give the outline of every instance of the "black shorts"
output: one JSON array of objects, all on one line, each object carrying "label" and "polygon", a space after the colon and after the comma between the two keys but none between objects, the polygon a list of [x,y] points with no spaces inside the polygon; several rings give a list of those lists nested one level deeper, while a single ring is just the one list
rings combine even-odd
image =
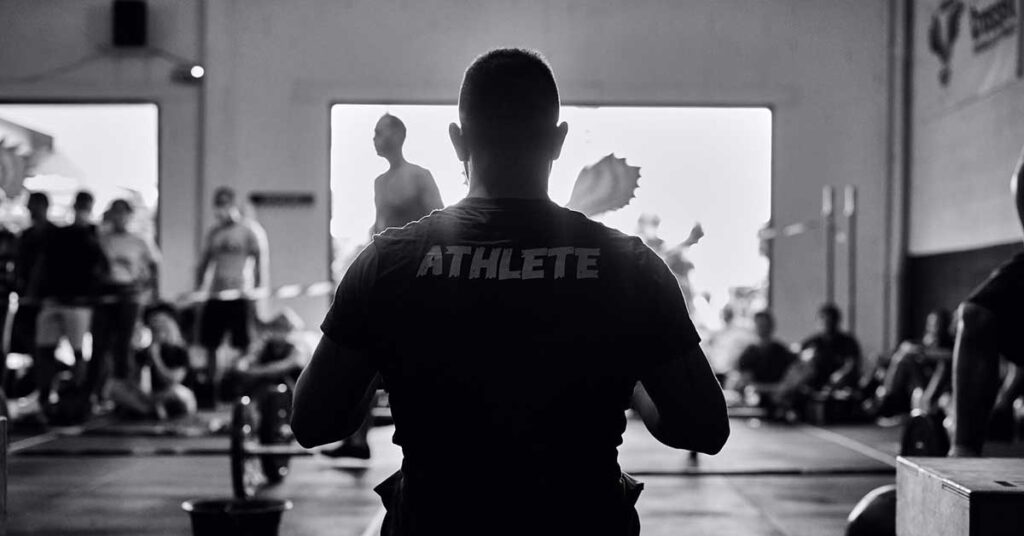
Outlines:
[{"label": "black shorts", "polygon": [[219,347],[226,335],[230,335],[230,345],[243,352],[247,351],[250,344],[250,331],[254,310],[253,302],[249,300],[233,300],[229,301],[211,300],[204,305],[200,318],[199,335],[199,343],[207,349]]},{"label": "black shorts", "polygon": [[1024,253],[1019,253],[998,268],[968,296],[966,302],[985,308],[993,314],[995,318],[999,350],[1004,357],[1020,365],[1024,365]]}]

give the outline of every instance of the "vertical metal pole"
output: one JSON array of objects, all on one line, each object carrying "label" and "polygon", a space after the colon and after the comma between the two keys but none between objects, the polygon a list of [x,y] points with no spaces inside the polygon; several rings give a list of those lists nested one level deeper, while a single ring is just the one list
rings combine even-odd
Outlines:
[{"label": "vertical metal pole", "polygon": [[847,185],[844,192],[844,214],[847,225],[847,240],[848,282],[848,330],[853,334],[856,328],[857,296],[857,275],[856,271],[857,263],[857,235],[856,231],[857,223],[856,203],[857,191],[855,186]]},{"label": "vertical metal pole", "polygon": [[825,282],[826,290],[825,295],[827,303],[834,303],[835,299],[835,225],[834,204],[835,198],[833,186],[824,186],[822,194],[822,212],[825,246]]},{"label": "vertical metal pole", "polygon": [[0,536],[6,536],[7,532],[7,504],[8,470],[8,418],[0,416]]}]

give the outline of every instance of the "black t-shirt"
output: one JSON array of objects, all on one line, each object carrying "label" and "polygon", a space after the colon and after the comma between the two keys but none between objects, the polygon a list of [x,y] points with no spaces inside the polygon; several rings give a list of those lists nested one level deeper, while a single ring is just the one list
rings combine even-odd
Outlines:
[{"label": "black t-shirt", "polygon": [[390,229],[376,236],[347,271],[321,329],[334,342],[367,351],[385,378],[396,427],[395,442],[404,448],[405,493],[417,493],[420,504],[446,496],[441,490],[474,489],[451,504],[461,512],[470,500],[478,509],[514,508],[525,489],[534,505],[590,496],[619,482],[617,453],[633,386],[642,373],[657,364],[691,351],[699,341],[675,278],[663,261],[637,238],[620,233],[546,200],[490,200],[470,198],[400,229]]},{"label": "black t-shirt", "polygon": [[26,293],[31,287],[33,278],[37,276],[37,263],[42,254],[46,239],[51,231],[57,227],[47,221],[39,224],[35,224],[23,230],[19,238],[16,265],[19,292]]},{"label": "black t-shirt", "polygon": [[741,354],[738,361],[738,371],[750,373],[754,382],[761,383],[774,383],[780,381],[788,368],[792,365],[796,358],[785,346],[776,341],[772,341],[765,345],[757,344],[750,344]]},{"label": "black t-shirt", "polygon": [[84,298],[95,295],[106,278],[108,269],[107,259],[100,245],[96,225],[70,225],[50,230],[43,246],[41,265],[39,296],[53,298],[65,302],[76,302]]},{"label": "black t-shirt", "polygon": [[[154,345],[136,352],[136,362],[139,368],[149,365],[152,352],[159,350],[161,359],[164,365],[169,369],[189,368],[189,355],[186,347],[169,344],[162,344],[160,345]],[[170,385],[157,375],[151,373],[151,387],[154,393],[167,389]]]},{"label": "black t-shirt", "polygon": [[801,346],[802,350],[814,349],[814,356],[811,363],[814,368],[814,375],[811,382],[815,385],[823,385],[828,382],[829,376],[843,366],[848,358],[852,358],[859,361],[861,354],[859,343],[851,336],[845,333],[839,332],[827,338],[824,334],[817,334],[804,341]]}]

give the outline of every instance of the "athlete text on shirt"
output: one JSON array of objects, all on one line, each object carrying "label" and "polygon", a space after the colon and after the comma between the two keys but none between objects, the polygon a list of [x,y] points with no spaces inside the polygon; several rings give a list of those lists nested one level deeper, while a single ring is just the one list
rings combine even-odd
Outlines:
[{"label": "athlete text on shirt", "polygon": [[[446,276],[452,278],[509,280],[525,280],[551,278],[597,279],[600,248],[557,247],[547,248],[519,249],[498,247],[446,246],[435,245],[428,250],[420,264],[416,276]],[[568,264],[574,264],[575,268],[567,270]]]}]

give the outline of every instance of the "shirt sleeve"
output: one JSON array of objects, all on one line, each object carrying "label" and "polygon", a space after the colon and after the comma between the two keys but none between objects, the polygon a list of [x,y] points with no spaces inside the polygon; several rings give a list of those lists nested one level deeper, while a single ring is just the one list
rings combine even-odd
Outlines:
[{"label": "shirt sleeve", "polygon": [[162,256],[158,247],[155,242],[147,238],[143,238],[143,243],[145,250],[149,262],[156,264],[162,263]]},{"label": "shirt sleeve", "polygon": [[752,345],[745,348],[740,355],[737,364],[737,371],[744,372],[752,371],[755,365],[755,363],[757,356]]},{"label": "shirt sleeve", "polygon": [[641,343],[644,366],[650,367],[687,354],[699,344],[700,338],[687,311],[686,302],[676,277],[661,258],[641,242],[639,246],[640,250],[639,292],[637,297],[639,300]]},{"label": "shirt sleeve", "polygon": [[371,324],[370,315],[370,306],[377,273],[378,260],[375,246],[371,243],[358,256],[346,272],[336,292],[333,303],[321,326],[324,335],[336,343],[359,349],[368,349],[372,339],[370,333]]}]

